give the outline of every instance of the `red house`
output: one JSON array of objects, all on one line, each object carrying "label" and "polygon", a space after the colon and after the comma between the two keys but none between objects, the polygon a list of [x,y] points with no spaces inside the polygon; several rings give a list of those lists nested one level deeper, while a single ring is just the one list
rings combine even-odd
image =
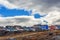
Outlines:
[{"label": "red house", "polygon": [[50,25],[52,26],[49,26],[49,28],[51,31],[56,29],[58,28],[54,25]]}]

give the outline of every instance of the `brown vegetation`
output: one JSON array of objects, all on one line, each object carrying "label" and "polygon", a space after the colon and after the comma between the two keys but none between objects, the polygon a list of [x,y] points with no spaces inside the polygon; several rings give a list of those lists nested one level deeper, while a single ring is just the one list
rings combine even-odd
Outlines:
[{"label": "brown vegetation", "polygon": [[60,35],[60,30],[55,30],[57,31],[53,31],[53,33],[49,33],[49,31],[39,32],[27,32],[16,34],[13,33],[13,34],[6,36],[0,36],[0,40],[8,40],[10,38],[15,38],[17,40],[54,40],[53,37],[57,35]]}]

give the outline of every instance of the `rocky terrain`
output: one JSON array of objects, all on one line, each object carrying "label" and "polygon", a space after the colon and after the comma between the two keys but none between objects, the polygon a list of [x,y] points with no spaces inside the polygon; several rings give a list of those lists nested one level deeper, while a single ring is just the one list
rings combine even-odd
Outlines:
[{"label": "rocky terrain", "polygon": [[50,31],[38,32],[28,32],[15,34],[14,33],[9,35],[4,36],[0,36],[0,40],[60,40],[60,30],[55,30],[57,31],[50,32]]}]

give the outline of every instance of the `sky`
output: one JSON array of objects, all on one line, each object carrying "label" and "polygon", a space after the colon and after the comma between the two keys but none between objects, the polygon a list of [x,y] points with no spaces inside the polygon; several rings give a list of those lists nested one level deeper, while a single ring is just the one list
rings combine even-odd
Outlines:
[{"label": "sky", "polygon": [[[5,7],[2,5],[0,5],[0,14],[4,16],[3,17],[15,16],[23,16],[21,15],[30,16],[32,14],[32,10],[28,10],[30,11],[23,9],[9,9]],[[35,16],[33,17],[37,18],[44,17],[46,15],[41,15],[37,13],[33,15]]]},{"label": "sky", "polygon": [[31,15],[31,12],[33,11],[29,11],[22,9],[9,9],[3,6],[0,7],[1,8],[0,11],[1,15],[3,15],[5,17],[12,16],[16,16],[17,15],[18,16],[23,15],[27,15],[27,16]]},{"label": "sky", "polygon": [[31,26],[36,24],[49,25],[53,25],[51,24],[56,25],[60,25],[60,0],[0,0],[0,25],[5,25],[3,26],[10,25],[18,25],[27,26]]}]

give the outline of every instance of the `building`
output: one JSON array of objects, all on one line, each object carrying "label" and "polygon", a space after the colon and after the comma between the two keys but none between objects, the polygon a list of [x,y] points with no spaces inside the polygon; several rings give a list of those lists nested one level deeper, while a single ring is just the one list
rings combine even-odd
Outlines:
[{"label": "building", "polygon": [[56,26],[59,31],[60,29],[60,25],[54,25]]},{"label": "building", "polygon": [[5,27],[6,31],[11,31],[9,32],[17,31],[15,27],[13,26],[7,26]]},{"label": "building", "polygon": [[40,24],[32,26],[37,30],[40,31],[44,30],[48,30],[49,26],[47,25],[38,25]]},{"label": "building", "polygon": [[2,36],[6,34],[5,32],[6,32],[4,27],[0,26],[0,36]]},{"label": "building", "polygon": [[52,26],[49,26],[49,28],[52,32],[52,30],[56,30],[57,28],[58,27],[54,25],[50,25]]}]

